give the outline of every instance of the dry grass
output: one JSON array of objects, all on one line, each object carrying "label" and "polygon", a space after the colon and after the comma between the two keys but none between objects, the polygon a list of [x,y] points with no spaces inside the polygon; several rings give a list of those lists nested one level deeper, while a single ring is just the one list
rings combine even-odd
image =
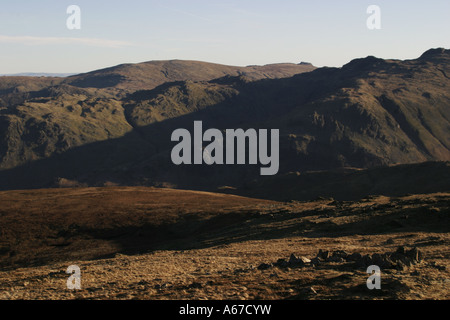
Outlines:
[{"label": "dry grass", "polygon": [[[224,195],[164,189],[131,188],[106,188],[16,191],[0,192],[0,220],[3,270],[0,274],[0,298],[7,299],[273,299],[448,299],[450,242],[449,215],[450,194],[446,193],[393,198],[387,197],[371,197],[358,202],[339,202],[331,200],[282,203]],[[372,254],[395,251],[398,246],[416,247],[424,253],[425,261],[402,270],[382,270],[382,291],[370,291],[365,286],[367,275],[364,269],[349,263],[324,263],[314,267],[257,269],[261,263],[275,263],[279,258],[288,259],[291,254],[313,258],[320,249],[344,250],[350,253]],[[66,268],[73,264],[80,265],[82,272],[82,291],[73,292],[66,289]]]}]

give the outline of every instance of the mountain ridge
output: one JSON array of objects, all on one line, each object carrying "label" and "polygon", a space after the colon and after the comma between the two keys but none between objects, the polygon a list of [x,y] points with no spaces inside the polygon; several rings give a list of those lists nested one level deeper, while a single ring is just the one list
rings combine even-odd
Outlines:
[{"label": "mountain ridge", "polygon": [[[270,64],[262,66],[255,66],[239,67],[213,63],[191,60],[175,60],[158,60],[150,61],[134,64],[124,64],[77,75],[72,76],[65,80],[65,83],[81,87],[94,87],[98,88],[115,87],[129,92],[141,89],[152,89],[167,82],[181,81],[185,80],[200,81],[207,81],[226,76],[233,76],[244,75],[255,79],[288,77],[298,73],[311,71],[316,68],[309,64],[298,64],[288,63]],[[109,77],[105,80],[105,75]],[[152,78],[147,77],[151,74]]]},{"label": "mountain ridge", "polygon": [[[0,81],[0,138],[0,176],[5,177],[26,167],[29,175],[41,171],[48,175],[41,180],[41,185],[48,185],[61,178],[89,185],[101,185],[105,183],[179,186],[185,188],[213,189],[221,185],[241,186],[257,177],[253,167],[213,168],[176,167],[170,163],[171,132],[178,128],[191,128],[194,120],[202,120],[205,127],[224,128],[280,128],[280,174],[297,171],[330,170],[345,167],[367,168],[432,161],[450,161],[450,84],[446,75],[450,73],[450,50],[432,48],[414,60],[385,60],[370,56],[353,60],[341,68],[321,68],[284,77],[293,65],[279,64],[249,68],[243,74],[234,69],[224,75],[224,69],[204,71],[217,65],[195,62],[201,71],[191,69],[183,80],[178,80],[182,69],[193,65],[189,62],[151,62],[143,68],[158,66],[157,76],[140,70],[134,79],[128,77],[143,65],[124,65],[64,79],[50,79],[33,82],[34,91],[8,89],[8,84]],[[40,187],[24,176],[22,186]],[[3,179],[2,188],[7,188],[11,178]],[[205,77],[200,80],[186,78],[196,75]],[[164,75],[163,68],[176,65]],[[169,78],[174,81],[162,81]]]}]

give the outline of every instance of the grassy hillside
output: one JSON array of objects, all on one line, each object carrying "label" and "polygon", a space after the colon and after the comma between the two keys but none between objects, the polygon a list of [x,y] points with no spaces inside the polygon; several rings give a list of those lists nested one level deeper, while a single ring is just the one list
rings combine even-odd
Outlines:
[{"label": "grassy hillside", "polygon": [[[280,128],[280,176],[293,172],[320,171],[351,167],[360,169],[435,161],[450,161],[450,50],[431,49],[415,60],[386,60],[370,57],[354,60],[340,68],[322,68],[311,71],[315,67],[303,64],[298,65],[286,64],[241,68],[189,61],[159,61],[133,65],[123,65],[63,79],[18,79],[7,78],[0,88],[4,88],[0,118],[0,185],[2,189],[58,186],[60,181],[73,181],[68,184],[100,186],[107,184],[167,186],[211,190],[227,185],[241,189],[259,176],[259,166],[176,167],[171,163],[170,152],[174,144],[170,139],[171,133],[178,128],[192,129],[194,120],[202,120],[204,128]],[[25,80],[24,89],[16,89]]]}]

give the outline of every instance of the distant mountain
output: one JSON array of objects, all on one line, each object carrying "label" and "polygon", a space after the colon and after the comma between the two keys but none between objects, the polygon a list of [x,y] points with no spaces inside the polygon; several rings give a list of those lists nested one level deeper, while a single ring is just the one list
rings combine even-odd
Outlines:
[{"label": "distant mountain", "polygon": [[48,157],[88,143],[120,137],[133,130],[134,124],[128,123],[128,117],[131,110],[125,97],[139,89],[152,90],[157,86],[175,81],[204,81],[226,76],[245,76],[252,80],[271,79],[286,77],[316,69],[312,65],[278,64],[262,66],[238,67],[192,61],[172,60],[174,61],[155,61],[137,64],[127,64],[64,78],[0,77],[0,168],[12,168],[31,161]]},{"label": "distant mountain", "polygon": [[354,60],[340,68],[316,68],[309,64],[279,64],[264,66],[235,67],[192,61],[156,61],[133,65],[123,65],[65,78],[0,78],[0,169],[0,187],[4,189],[66,185],[92,185],[115,184],[167,186],[212,190],[225,185],[243,189],[259,186],[259,166],[174,166],[170,160],[170,151],[174,144],[170,139],[172,131],[178,128],[192,129],[194,120],[202,120],[205,128],[280,128],[280,177],[292,172],[323,171],[350,167],[362,169],[403,164],[412,164],[430,161],[450,161],[450,50],[431,49],[415,60],[386,60],[370,57]]},{"label": "distant mountain", "polygon": [[78,87],[85,88],[113,88],[122,90],[126,92],[133,92],[137,90],[147,90],[152,89],[167,82],[182,81],[207,81],[226,76],[245,76],[252,80],[258,80],[268,78],[272,79],[290,77],[296,74],[312,71],[317,68],[310,64],[294,64],[288,63],[259,66],[237,67],[218,64],[195,61],[175,60],[168,61],[152,61],[135,64],[125,64],[113,67],[73,76],[65,80],[65,83]]}]

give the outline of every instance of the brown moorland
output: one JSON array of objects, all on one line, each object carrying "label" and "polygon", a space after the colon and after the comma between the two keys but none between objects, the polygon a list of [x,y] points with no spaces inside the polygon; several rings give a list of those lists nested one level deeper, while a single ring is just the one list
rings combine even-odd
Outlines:
[{"label": "brown moorland", "polygon": [[[325,198],[306,202],[279,202],[246,198],[229,195],[177,190],[136,187],[116,187],[15,191],[0,192],[0,256],[0,299],[449,299],[450,193],[440,193],[396,197],[374,196],[356,201],[339,201]],[[367,264],[382,264],[382,290],[367,290]],[[74,264],[80,266],[82,274],[82,290],[74,292],[66,289],[67,267]]]}]

